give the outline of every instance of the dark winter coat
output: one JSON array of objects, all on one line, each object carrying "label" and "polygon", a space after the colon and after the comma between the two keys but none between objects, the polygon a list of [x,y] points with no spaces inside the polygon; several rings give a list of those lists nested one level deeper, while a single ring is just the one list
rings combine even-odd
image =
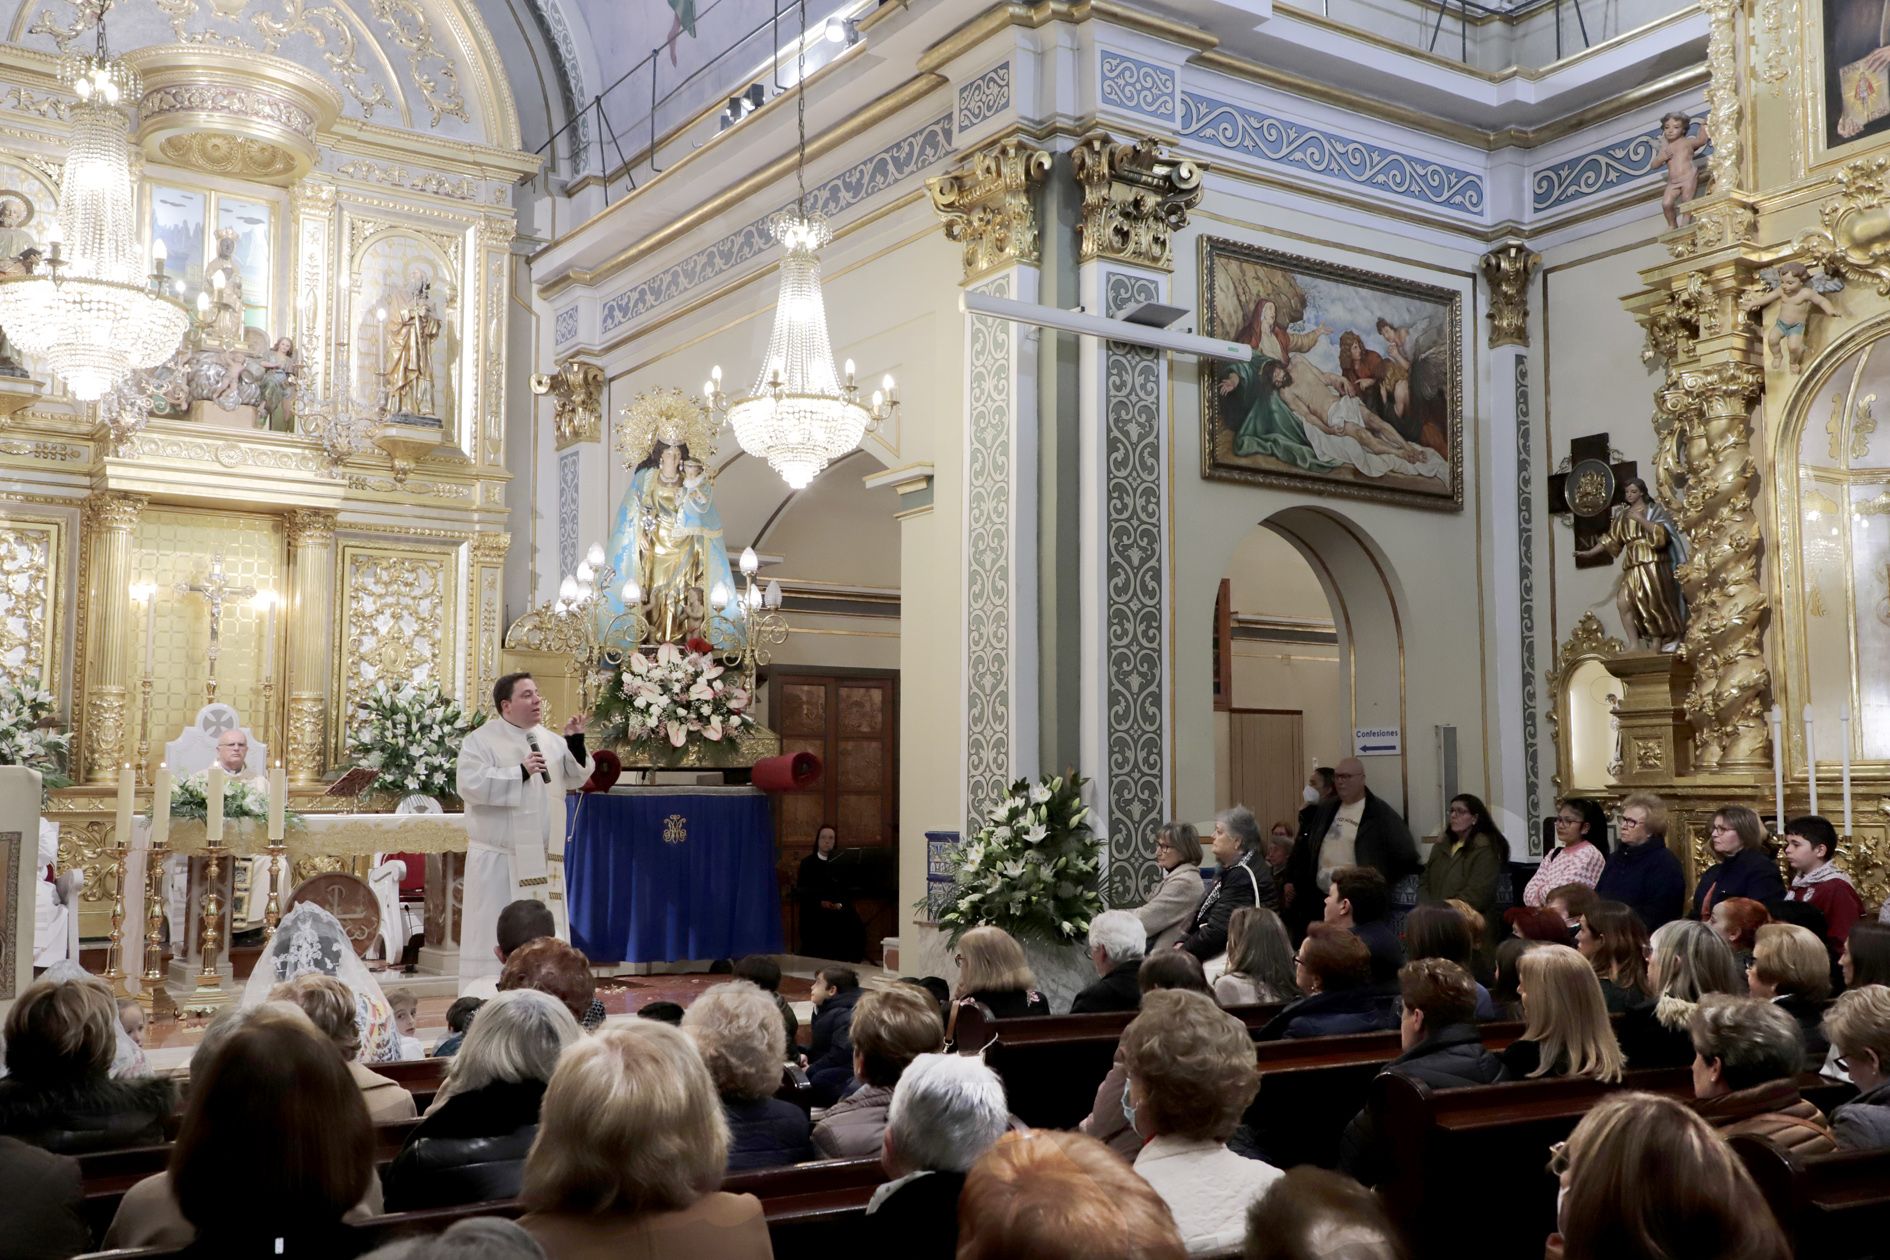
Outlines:
[{"label": "dark winter coat", "polygon": [[524,1160],[537,1134],[546,1083],[530,1079],[522,1082],[496,1082],[479,1089],[453,1095],[418,1124],[381,1177],[387,1212],[398,1212],[516,1198],[520,1190]]},{"label": "dark winter coat", "polygon": [[1369,985],[1313,994],[1290,1003],[1262,1029],[1257,1040],[1295,1039],[1376,1031],[1397,1027],[1398,1020],[1391,1009],[1398,992],[1395,987]]},{"label": "dark winter coat", "polygon": [[1085,1013],[1131,1011],[1139,1009],[1141,993],[1137,979],[1142,959],[1134,959],[1117,965],[1077,994],[1072,1002],[1071,1013]]},{"label": "dark winter coat", "polygon": [[838,1099],[852,1076],[853,1055],[850,1034],[850,1023],[854,1006],[865,990],[856,988],[832,994],[816,1008],[812,1019],[807,1071],[817,1105],[829,1105]]},{"label": "dark winter coat", "polygon": [[864,1218],[869,1245],[859,1249],[861,1254],[897,1255],[902,1260],[954,1260],[958,1239],[958,1200],[967,1176],[963,1172],[938,1171],[914,1178],[889,1194]]},{"label": "dark winter coat", "polygon": [[819,1159],[811,1141],[811,1127],[809,1115],[791,1102],[771,1097],[756,1099],[738,1099],[726,1094],[722,1096],[723,1109],[730,1128],[727,1168],[729,1172],[775,1167]]},{"label": "dark winter coat", "polygon": [[[1483,1048],[1476,1025],[1466,1023],[1446,1026],[1387,1064],[1381,1075],[1395,1074],[1419,1081],[1434,1090],[1490,1085],[1508,1078],[1503,1061]],[[1340,1168],[1367,1186],[1378,1184],[1390,1176],[1373,1106],[1368,1104],[1350,1122],[1341,1141]]]},{"label": "dark winter coat", "polygon": [[1181,945],[1204,962],[1226,952],[1229,921],[1237,909],[1249,906],[1264,906],[1277,912],[1280,906],[1280,895],[1268,866],[1257,848],[1241,854],[1234,863],[1221,870],[1187,926]]},{"label": "dark winter coat", "polygon": [[174,1109],[175,1094],[169,1081],[153,1078],[114,1080],[102,1076],[83,1080],[39,1082],[10,1077],[0,1081],[0,1133],[59,1154],[74,1154],[163,1143],[165,1121]]},{"label": "dark winter coat", "polygon": [[1679,860],[1666,846],[1663,838],[1654,837],[1638,845],[1623,845],[1610,854],[1596,887],[1598,898],[1623,902],[1637,913],[1650,934],[1665,923],[1683,917],[1685,877]]},{"label": "dark winter coat", "polygon": [[1744,849],[1702,873],[1696,886],[1693,901],[1693,918],[1706,920],[1714,904],[1734,897],[1744,897],[1769,905],[1784,898],[1785,886],[1776,862],[1762,849]]}]

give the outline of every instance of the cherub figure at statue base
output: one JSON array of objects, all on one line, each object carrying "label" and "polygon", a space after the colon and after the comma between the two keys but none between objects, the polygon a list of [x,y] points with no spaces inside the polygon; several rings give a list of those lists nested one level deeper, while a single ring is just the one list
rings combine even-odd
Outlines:
[{"label": "cherub figure at statue base", "polygon": [[1675,112],[1661,118],[1661,144],[1659,162],[1665,170],[1666,186],[1662,201],[1663,212],[1670,229],[1691,221],[1691,215],[1682,213],[1680,206],[1695,199],[1698,191],[1699,173],[1695,160],[1698,151],[1711,142],[1705,124],[1701,123],[1698,135],[1689,135],[1693,122],[1687,114]]},{"label": "cherub figure at statue base", "polygon": [[1798,375],[1803,369],[1809,320],[1814,309],[1828,316],[1839,315],[1838,309],[1823,295],[1841,290],[1844,282],[1823,272],[1814,273],[1802,262],[1788,262],[1776,268],[1767,268],[1758,273],[1766,289],[1747,293],[1741,300],[1742,310],[1762,312],[1776,304],[1777,310],[1764,333],[1769,365],[1775,371],[1789,363],[1790,372]]}]

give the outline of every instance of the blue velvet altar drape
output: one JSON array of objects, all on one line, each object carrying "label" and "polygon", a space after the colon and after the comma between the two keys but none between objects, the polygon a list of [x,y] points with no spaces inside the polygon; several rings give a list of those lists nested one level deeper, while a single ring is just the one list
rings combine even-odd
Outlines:
[{"label": "blue velvet altar drape", "polygon": [[570,833],[565,868],[572,943],[595,963],[642,962],[735,958],[750,953],[779,953],[783,947],[770,803],[761,792],[678,791],[596,794],[569,797]]}]

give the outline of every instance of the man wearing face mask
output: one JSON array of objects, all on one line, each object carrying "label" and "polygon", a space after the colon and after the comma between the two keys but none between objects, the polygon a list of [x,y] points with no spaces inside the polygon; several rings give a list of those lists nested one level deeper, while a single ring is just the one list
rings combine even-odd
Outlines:
[{"label": "man wearing face mask", "polygon": [[[1302,790],[1303,804],[1297,816],[1298,830],[1294,845],[1295,850],[1305,847],[1312,835],[1313,826],[1324,806],[1337,799],[1334,783],[1335,770],[1328,766],[1318,766],[1312,770]],[[1297,890],[1282,872],[1280,882],[1284,919],[1296,940],[1302,934],[1306,924],[1318,916],[1318,908],[1303,908],[1296,906]]]}]

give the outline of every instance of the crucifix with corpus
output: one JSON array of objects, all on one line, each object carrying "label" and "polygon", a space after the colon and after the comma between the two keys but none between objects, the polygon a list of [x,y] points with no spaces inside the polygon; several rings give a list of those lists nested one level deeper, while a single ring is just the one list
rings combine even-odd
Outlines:
[{"label": "crucifix with corpus", "polygon": [[1580,437],[1570,441],[1570,470],[1551,476],[1548,492],[1550,513],[1571,516],[1575,532],[1576,567],[1593,567],[1612,563],[1607,555],[1595,556],[1591,553],[1607,532],[1615,506],[1625,502],[1625,485],[1636,477],[1637,467],[1633,461],[1612,461],[1608,433]]},{"label": "crucifix with corpus", "polygon": [[198,594],[205,598],[209,607],[208,673],[206,687],[206,704],[216,701],[217,666],[220,655],[220,627],[226,601],[233,598],[240,599],[255,597],[258,589],[252,586],[234,586],[225,578],[223,553],[219,550],[213,553],[208,575],[199,582],[180,582],[174,587],[178,594]]}]

